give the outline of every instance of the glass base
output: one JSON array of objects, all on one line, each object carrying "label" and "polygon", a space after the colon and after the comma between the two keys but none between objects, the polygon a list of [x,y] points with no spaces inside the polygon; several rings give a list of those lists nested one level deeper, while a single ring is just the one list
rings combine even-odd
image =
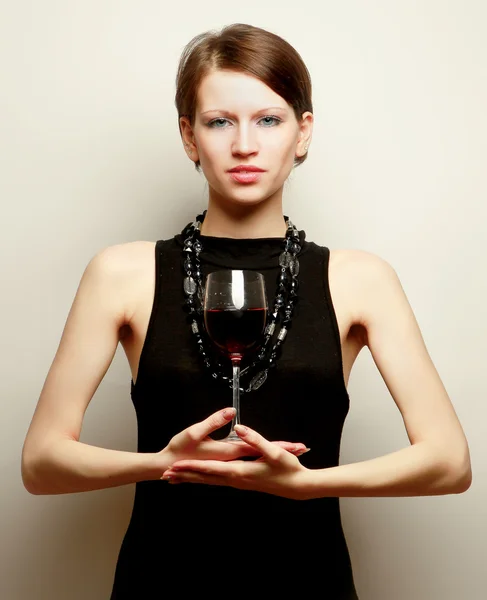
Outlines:
[{"label": "glass base", "polygon": [[226,437],[221,440],[221,441],[228,442],[238,442],[242,441],[241,439],[233,429]]}]

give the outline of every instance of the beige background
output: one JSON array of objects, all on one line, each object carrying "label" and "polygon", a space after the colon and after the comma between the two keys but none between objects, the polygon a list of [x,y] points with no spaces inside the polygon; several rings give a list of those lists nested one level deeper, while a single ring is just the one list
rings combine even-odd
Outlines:
[{"label": "beige background", "polygon": [[[485,403],[486,193],[487,125],[487,5],[482,0],[318,1],[304,3],[264,2],[185,1],[184,7],[156,0],[0,1],[1,93],[0,97],[1,209],[1,384],[0,453],[2,484],[0,515],[0,599],[5,600],[107,600],[117,553],[130,515],[133,486],[64,496],[32,496],[23,488],[20,477],[21,446],[83,270],[93,254],[109,244],[173,236],[203,207],[208,188],[182,151],[174,105],[174,82],[178,58],[185,44],[199,32],[240,21],[267,28],[289,40],[301,54],[310,71],[314,86],[315,131],[308,161],[292,175],[285,189],[285,210],[310,239],[333,248],[360,248],[379,254],[396,268],[422,329],[427,346],[451,396],[470,442],[474,480],[466,494],[427,498],[341,499],[343,520],[361,600],[481,600],[485,598],[487,545]],[[346,463],[374,457],[408,445],[402,420],[366,348],[357,362],[350,381],[351,409],[345,426],[341,462]],[[82,436],[83,441],[110,448],[135,450],[135,417],[129,394],[130,371],[120,350],[89,407]]]}]

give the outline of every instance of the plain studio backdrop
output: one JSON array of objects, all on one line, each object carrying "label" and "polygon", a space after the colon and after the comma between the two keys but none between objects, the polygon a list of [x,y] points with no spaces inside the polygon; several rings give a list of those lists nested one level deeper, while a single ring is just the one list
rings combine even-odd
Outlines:
[{"label": "plain studio backdrop", "polygon": [[[176,67],[184,45],[196,34],[240,21],[265,28],[287,39],[302,56],[312,76],[315,128],[308,161],[292,174],[284,189],[285,211],[309,239],[332,248],[357,248],[379,254],[395,267],[418,320],[427,346],[468,436],[473,464],[473,486],[463,495],[411,498],[342,498],[343,522],[361,600],[484,600],[487,587],[485,560],[487,553],[487,442],[484,436],[487,411],[484,392],[486,275],[487,49],[487,6],[483,0],[313,1],[301,5],[274,1],[237,3],[188,1],[175,12],[172,3],[155,0],[1,1],[0,35],[2,92],[0,96],[1,191],[1,378],[0,459],[2,464],[0,594],[2,600],[107,600],[117,555],[130,514],[135,486],[69,495],[32,496],[23,488],[20,473],[21,446],[83,271],[93,254],[111,244],[172,237],[203,208],[208,188],[183,151],[174,104]],[[341,463],[360,461],[397,450],[409,444],[402,419],[366,347],[353,368],[349,389],[351,405],[343,436]],[[87,410],[81,441],[109,448],[136,450],[136,420],[130,397],[130,371],[121,348]],[[168,575],[161,566],[161,591]]]}]

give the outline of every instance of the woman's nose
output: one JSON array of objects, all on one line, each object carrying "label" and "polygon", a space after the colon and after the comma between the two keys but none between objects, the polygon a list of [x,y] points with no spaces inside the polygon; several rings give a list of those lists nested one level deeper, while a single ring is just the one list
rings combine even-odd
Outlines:
[{"label": "woman's nose", "polygon": [[234,139],[232,148],[233,152],[241,154],[245,154],[254,153],[258,148],[258,144],[255,133],[251,132],[247,126],[240,125],[238,129]]}]

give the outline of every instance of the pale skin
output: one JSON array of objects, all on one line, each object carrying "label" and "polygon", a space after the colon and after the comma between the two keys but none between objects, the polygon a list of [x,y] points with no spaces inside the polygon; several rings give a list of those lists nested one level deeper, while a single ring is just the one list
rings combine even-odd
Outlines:
[{"label": "pale skin", "polygon": [[[119,342],[125,351],[134,382],[137,377],[139,360],[149,322],[154,292],[154,242],[136,242],[104,248],[90,261],[82,277],[57,352],[47,376],[26,437],[22,455],[22,474],[25,487],[33,494],[59,494],[112,487],[147,480],[165,479],[171,484],[208,484],[255,490],[298,500],[329,496],[405,496],[462,493],[471,485],[471,466],[467,441],[450,399],[428,353],[413,312],[394,268],[375,254],[357,250],[331,250],[328,277],[340,335],[344,379],[346,386],[358,354],[366,345],[404,421],[410,445],[394,453],[361,462],[324,469],[306,469],[298,458],[308,449],[299,441],[270,441],[244,425],[239,431],[240,444],[212,440],[210,434],[232,420],[233,408],[221,410],[175,436],[160,452],[142,454],[95,447],[79,441],[85,411],[110,365]],[[313,115],[307,112],[298,120],[285,101],[259,80],[242,73],[215,71],[204,77],[198,92],[197,112],[192,126],[186,117],[181,118],[182,139],[189,159],[200,162],[209,186],[208,211],[202,234],[233,237],[284,237],[285,228],[282,211],[283,186],[293,166],[294,157],[304,155],[312,137]],[[240,164],[254,164],[266,170],[259,184],[244,186],[230,180],[226,170]],[[238,460],[245,456],[256,456],[256,461]]]}]

